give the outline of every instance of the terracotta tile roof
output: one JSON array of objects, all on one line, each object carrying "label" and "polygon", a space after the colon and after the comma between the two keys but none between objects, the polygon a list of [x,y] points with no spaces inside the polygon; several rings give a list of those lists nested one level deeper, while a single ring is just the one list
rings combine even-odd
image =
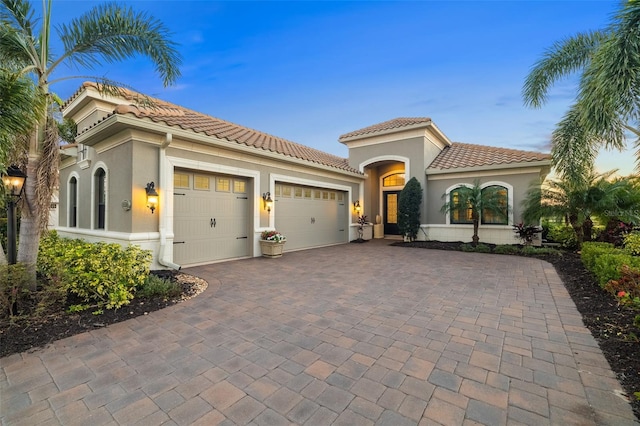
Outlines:
[{"label": "terracotta tile roof", "polygon": [[505,164],[516,163],[523,163],[550,160],[550,154],[480,145],[461,143],[455,142],[450,146],[444,148],[428,167],[428,170],[464,168]]},{"label": "terracotta tile roof", "polygon": [[378,133],[385,132],[406,127],[412,127],[423,124],[429,124],[433,121],[428,117],[404,117],[402,118],[397,118],[380,123],[341,135],[338,141],[342,141],[353,137]]},{"label": "terracotta tile roof", "polygon": [[[284,139],[194,111],[182,107],[162,100],[148,97],[153,102],[153,106],[117,105],[112,114],[122,115],[131,114],[139,118],[147,118],[154,122],[163,123],[169,126],[191,131],[226,140],[258,149],[260,149],[354,173],[363,174],[357,170],[349,166],[348,159],[337,156]],[[144,99],[145,96],[126,89],[121,89],[120,96],[128,100]],[[96,87],[96,83],[84,83],[82,88],[68,100],[66,104],[70,103],[85,87]]]}]

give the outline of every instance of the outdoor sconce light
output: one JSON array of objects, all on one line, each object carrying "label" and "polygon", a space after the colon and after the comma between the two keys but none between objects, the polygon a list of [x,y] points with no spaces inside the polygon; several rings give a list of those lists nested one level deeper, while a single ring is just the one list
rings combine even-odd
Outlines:
[{"label": "outdoor sconce light", "polygon": [[6,191],[7,199],[7,260],[10,265],[15,264],[17,260],[17,227],[16,206],[21,197],[27,176],[18,168],[14,166],[10,166],[2,177],[2,181]]},{"label": "outdoor sconce light", "polygon": [[354,208],[354,212],[357,214],[359,214],[361,210],[361,207],[358,199],[357,201],[353,203]]},{"label": "outdoor sconce light", "polygon": [[155,209],[157,208],[159,195],[155,189],[155,185],[154,182],[151,182],[146,185],[147,206],[151,211],[153,215]]},{"label": "outdoor sconce light", "polygon": [[271,210],[273,205],[273,201],[271,197],[270,192],[266,192],[265,194],[264,192],[262,196],[264,208],[266,209],[269,214]]}]

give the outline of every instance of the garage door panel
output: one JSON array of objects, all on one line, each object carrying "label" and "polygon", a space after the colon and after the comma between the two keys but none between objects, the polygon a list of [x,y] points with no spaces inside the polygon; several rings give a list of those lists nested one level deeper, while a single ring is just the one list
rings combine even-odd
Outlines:
[{"label": "garage door panel", "polygon": [[[347,242],[346,224],[347,218],[345,201],[337,201],[337,191],[317,188],[302,187],[302,191],[296,191],[297,186],[284,183],[276,183],[275,200],[276,204],[275,215],[275,224],[277,229],[287,236],[287,249],[291,250]],[[294,197],[295,193],[302,194],[312,194],[310,198]],[[346,194],[342,193],[342,199],[344,200]],[[291,187],[288,191],[284,190],[285,187]],[[333,199],[330,197],[333,192]]]},{"label": "garage door panel", "polygon": [[[187,265],[248,256],[250,255],[250,247],[248,239],[249,219],[249,200],[246,194],[238,194],[231,191],[216,191],[214,183],[217,176],[198,173],[199,183],[204,183],[206,189],[207,175],[210,183],[210,190],[199,190],[188,188],[176,188],[174,200],[174,262]],[[224,177],[225,180],[244,182],[244,187],[248,186],[245,178]],[[193,173],[186,171],[176,172],[190,175],[188,182],[194,182]]]}]

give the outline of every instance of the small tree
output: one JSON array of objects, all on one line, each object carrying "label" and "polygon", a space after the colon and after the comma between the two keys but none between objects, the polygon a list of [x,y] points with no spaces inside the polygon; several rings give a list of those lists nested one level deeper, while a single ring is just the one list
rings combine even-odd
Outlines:
[{"label": "small tree", "polygon": [[406,237],[411,241],[415,241],[420,227],[420,211],[422,200],[422,189],[420,184],[414,176],[407,183],[399,195],[398,208],[398,225],[402,235]]},{"label": "small tree", "polygon": [[457,210],[462,213],[468,211],[470,212],[473,225],[473,231],[472,242],[474,246],[478,244],[479,240],[478,231],[480,222],[483,212],[497,216],[506,220],[510,206],[505,203],[504,195],[502,193],[502,188],[494,186],[489,186],[482,189],[479,179],[475,179],[473,186],[462,186],[456,189],[457,195],[457,199],[454,203],[449,199],[449,194],[443,194],[442,198],[445,199],[445,203],[441,208],[442,213],[449,214],[453,211]]}]

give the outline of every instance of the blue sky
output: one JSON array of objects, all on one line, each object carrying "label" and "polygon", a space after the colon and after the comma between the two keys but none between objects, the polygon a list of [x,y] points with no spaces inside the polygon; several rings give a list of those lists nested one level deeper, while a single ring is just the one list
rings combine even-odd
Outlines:
[{"label": "blue sky", "polygon": [[[620,4],[616,1],[438,1],[390,2],[374,1],[340,2],[336,1],[300,2],[127,1],[137,10],[145,11],[164,22],[173,33],[183,57],[182,76],[177,85],[164,89],[151,64],[142,58],[79,74],[104,76],[127,84],[137,90],[216,117],[272,134],[344,157],[348,155],[346,147],[336,140],[341,134],[397,117],[428,116],[453,141],[547,152],[551,132],[576,95],[576,78],[559,81],[550,92],[549,102],[540,110],[524,108],[521,95],[522,84],[531,67],[554,42],[582,31],[604,28]],[[633,156],[631,148],[626,152],[608,152],[597,161],[601,170],[619,168],[622,175],[633,172]],[[54,1],[54,22],[66,22],[97,2]],[[77,90],[82,80],[71,80],[52,87],[63,99]]]}]

